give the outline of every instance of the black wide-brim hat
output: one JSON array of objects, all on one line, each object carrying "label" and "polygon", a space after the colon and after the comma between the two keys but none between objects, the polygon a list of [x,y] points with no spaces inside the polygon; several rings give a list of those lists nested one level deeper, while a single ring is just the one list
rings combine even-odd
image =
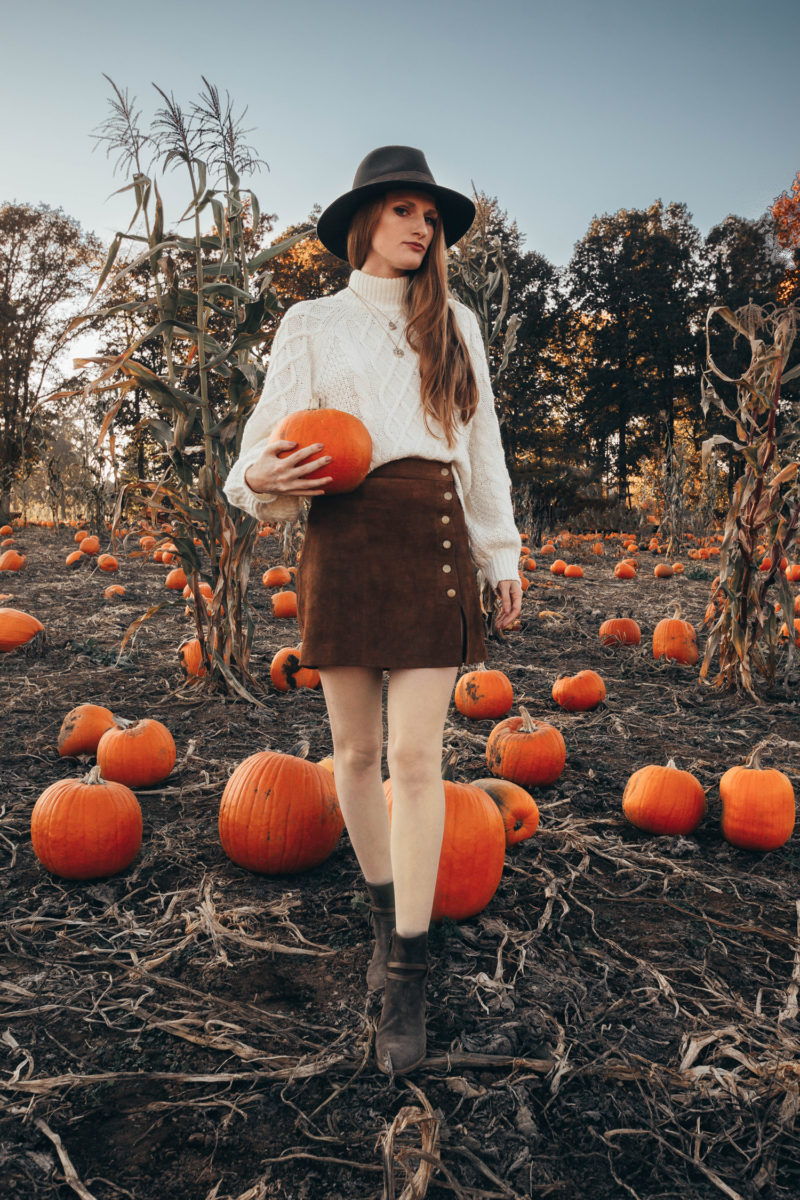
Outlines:
[{"label": "black wide-brim hat", "polygon": [[319,217],[316,229],[318,239],[331,253],[347,262],[347,236],[350,223],[358,208],[368,200],[387,191],[407,187],[421,190],[433,194],[443,227],[445,242],[448,247],[458,241],[472,225],[476,210],[473,201],[466,195],[440,185],[435,182],[422,151],[413,147],[392,145],[380,147],[368,153],[357,168],[352,189],[335,199]]}]

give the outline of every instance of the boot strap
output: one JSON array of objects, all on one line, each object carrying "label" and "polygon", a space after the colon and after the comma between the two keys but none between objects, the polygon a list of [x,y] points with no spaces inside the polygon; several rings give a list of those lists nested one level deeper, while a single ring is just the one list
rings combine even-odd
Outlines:
[{"label": "boot strap", "polygon": [[395,907],[381,907],[371,904],[369,905],[371,912],[377,915],[390,916],[395,916]]},{"label": "boot strap", "polygon": [[[417,973],[426,972],[428,969],[428,963],[411,963],[405,962],[389,961],[387,964],[387,969],[403,969]],[[405,978],[405,976],[398,976],[394,978]]]}]

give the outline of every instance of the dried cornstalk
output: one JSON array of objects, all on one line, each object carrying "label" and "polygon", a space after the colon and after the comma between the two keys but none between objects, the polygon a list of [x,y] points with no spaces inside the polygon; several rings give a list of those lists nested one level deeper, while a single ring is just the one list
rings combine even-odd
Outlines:
[{"label": "dried cornstalk", "polygon": [[[706,414],[712,404],[735,423],[738,441],[717,433],[702,443],[703,466],[715,445],[728,444],[745,468],[734,486],[721,549],[719,583],[714,593],[719,610],[709,634],[700,676],[705,679],[715,654],[719,657],[715,687],[742,688],[756,701],[754,671],[771,683],[776,675],[781,619],[790,633],[794,628],[793,596],[780,563],[798,546],[800,527],[800,485],[797,460],[800,456],[800,415],[798,401],[781,395],[781,386],[800,376],[800,364],[786,369],[797,331],[798,306],[778,309],[750,304],[733,312],[725,306],[710,307],[706,320],[707,368],[703,373],[702,407]],[[750,343],[750,364],[739,378],[730,378],[716,366],[710,351],[709,325],[716,313]],[[735,408],[729,406],[716,390],[711,374],[735,389]],[[793,659],[795,638],[789,635],[786,679]],[[760,544],[772,564],[762,572]],[[777,591],[779,614],[773,598]]]}]

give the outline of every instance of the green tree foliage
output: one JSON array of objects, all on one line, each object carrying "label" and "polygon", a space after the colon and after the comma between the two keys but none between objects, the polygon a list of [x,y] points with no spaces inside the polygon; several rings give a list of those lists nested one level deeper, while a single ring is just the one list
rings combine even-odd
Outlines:
[{"label": "green tree foliage", "polygon": [[8,520],[11,487],[35,463],[46,416],[39,404],[43,394],[51,390],[56,376],[54,361],[56,354],[75,339],[65,338],[57,343],[76,307],[75,300],[86,292],[88,278],[101,259],[102,245],[94,235],[82,233],[80,225],[64,214],[45,205],[34,208],[16,203],[0,206],[0,521]]},{"label": "green tree foliage", "polygon": [[585,237],[578,243],[567,272],[567,289],[574,311],[572,348],[575,352],[572,398],[576,421],[587,455],[600,467],[613,466],[621,498],[627,494],[629,477],[637,460],[662,433],[659,424],[663,412],[671,438],[675,417],[691,403],[699,382],[698,264],[700,237],[684,204],[657,202],[645,210],[625,210],[593,219]]}]

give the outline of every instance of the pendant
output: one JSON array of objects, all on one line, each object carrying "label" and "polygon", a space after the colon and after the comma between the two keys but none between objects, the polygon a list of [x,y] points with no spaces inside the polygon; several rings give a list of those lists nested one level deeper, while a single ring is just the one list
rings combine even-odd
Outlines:
[{"label": "pendant", "polygon": [[390,319],[389,324],[389,329],[393,330],[397,330],[397,325],[392,321]]},{"label": "pendant", "polygon": [[395,348],[394,352],[395,356],[400,357],[404,357],[404,351],[398,347],[399,348]]}]

